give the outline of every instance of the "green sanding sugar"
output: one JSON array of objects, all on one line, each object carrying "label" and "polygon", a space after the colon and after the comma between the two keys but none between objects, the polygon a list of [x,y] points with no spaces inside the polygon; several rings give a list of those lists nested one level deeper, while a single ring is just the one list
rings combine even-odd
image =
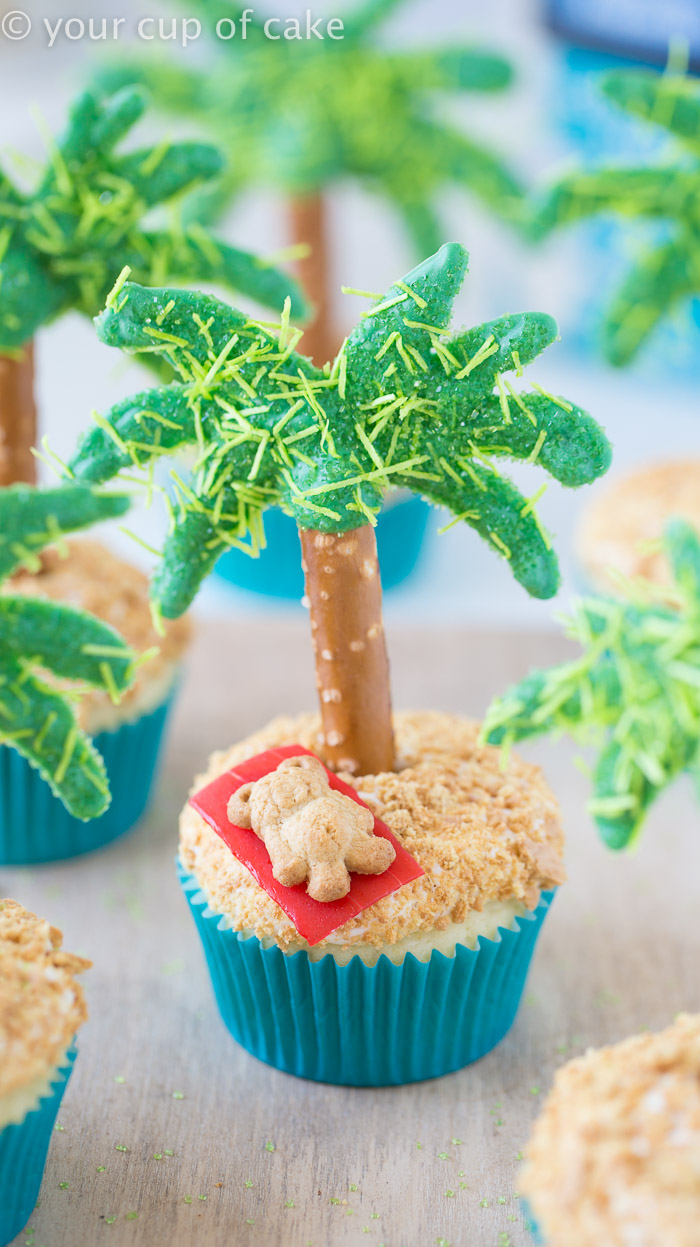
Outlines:
[{"label": "green sanding sugar", "polygon": [[501,458],[532,462],[569,487],[592,482],[608,468],[611,449],[602,431],[586,412],[536,386],[523,394],[510,385],[508,374],[531,363],[557,336],[556,322],[544,314],[523,312],[458,332],[449,328],[452,305],[465,277],[468,257],[464,247],[451,242],[421,264],[362,316],[333,363],[320,370],[298,351],[299,335],[290,328],[288,306],[277,325],[256,321],[213,297],[190,291],[145,288],[128,281],[96,323],[103,342],[151,358],[159,354],[177,377],[175,383],[125,399],[95,421],[69,465],[80,479],[107,481],[123,470],[142,474],[150,490],[154,465],[190,445],[196,450],[191,481],[172,471],[171,527],[153,583],[155,607],[168,619],[184,612],[223,550],[233,547],[257,554],[264,540],[262,513],[269,506],[281,507],[304,528],[337,534],[375,521],[386,492],[399,487],[418,493],[471,526],[508,565],[516,579],[534,596],[552,597],[560,581],[556,556],[536,512],[536,497],[524,498],[500,469]]},{"label": "green sanding sugar", "polygon": [[634,258],[610,303],[599,336],[609,361],[617,366],[627,364],[641,352],[659,323],[700,290],[700,244],[697,227],[696,205],[700,181],[700,150],[697,139],[700,129],[700,89],[695,78],[676,72],[658,74],[643,70],[622,69],[600,75],[600,83],[606,99],[631,116],[649,123],[650,135],[662,127],[669,141],[658,161],[627,162],[566,174],[544,193],[533,218],[533,229],[541,236],[557,227],[593,216],[617,217],[629,237],[631,219],[637,221],[641,240],[650,220],[664,220],[664,228],[659,239],[628,251]]},{"label": "green sanding sugar", "polygon": [[118,144],[140,118],[147,104],[142,91],[131,86],[104,101],[87,91],[73,102],[66,134],[52,146],[48,163],[34,190],[23,194],[0,170],[0,283],[4,292],[0,307],[0,351],[7,353],[25,346],[41,326],[72,309],[93,318],[106,300],[119,301],[119,283],[113,286],[115,276],[126,263],[146,285],[169,279],[200,282],[212,280],[270,307],[279,307],[287,294],[293,299],[295,315],[303,315],[307,308],[295,282],[270,265],[216,238],[198,224],[185,229],[174,217],[170,226],[152,228],[144,219],[154,206],[169,204],[181,193],[217,176],[223,161],[217,149],[198,142],[168,143],[156,149],[118,153]]},{"label": "green sanding sugar", "polygon": [[[110,795],[104,762],[80,727],[75,712],[79,692],[90,686],[105,690],[117,702],[133,678],[135,656],[113,628],[82,611],[59,602],[10,592],[0,594],[0,685],[2,689],[2,722],[0,740],[30,760],[73,816],[83,819],[100,816],[109,805]],[[20,566],[34,568],[39,550],[66,533],[123,513],[129,505],[125,496],[98,494],[72,482],[57,489],[37,490],[21,484],[0,490],[0,582]],[[52,686],[41,676],[46,670],[58,678]]]},{"label": "green sanding sugar", "polygon": [[[696,765],[700,739],[700,538],[691,525],[676,519],[667,526],[662,548],[672,576],[671,585],[656,586],[640,581],[621,581],[619,599],[592,597],[580,602],[566,629],[580,645],[580,656],[552,669],[534,672],[493,704],[486,717],[483,735],[492,743],[505,745],[544,732],[568,732],[576,741],[597,746],[598,754],[593,773],[593,796],[588,806],[608,847],[622,850],[634,841],[655,799],[680,775]],[[618,996],[605,991],[597,996],[598,1005],[618,1004]]]}]

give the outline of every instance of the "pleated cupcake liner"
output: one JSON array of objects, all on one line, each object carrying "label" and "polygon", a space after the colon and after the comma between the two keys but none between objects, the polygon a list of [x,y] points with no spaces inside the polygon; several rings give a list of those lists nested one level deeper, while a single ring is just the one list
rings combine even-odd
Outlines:
[{"label": "pleated cupcake liner", "polygon": [[499,928],[499,939],[479,939],[475,950],[458,945],[453,958],[434,951],[426,963],[409,953],[399,966],[382,954],[374,967],[366,966],[358,955],[341,967],[330,954],[312,962],[304,950],[287,956],[275,945],[265,948],[255,936],[244,938],[211,911],[196,879],[178,865],[179,877],[203,945],[221,1017],[235,1040],[257,1058],[286,1072],[317,1081],[343,1085],[370,1086],[398,1085],[433,1078],[459,1069],[484,1056],[505,1036],[515,1018],[538,935],[554,894],[546,891],[532,914],[516,920],[513,929]]},{"label": "pleated cupcake liner", "polygon": [[[216,564],[216,575],[241,588],[264,595],[299,600],[304,592],[304,579],[301,563],[301,553],[296,524],[292,518],[278,511],[269,511],[265,516],[266,546],[256,559],[234,548],[223,553]],[[404,582],[412,573],[420,557],[431,509],[422,499],[415,497],[401,500],[379,514],[376,531],[378,552],[383,588],[387,590]]]},{"label": "pleated cupcake liner", "polygon": [[37,770],[16,751],[6,746],[0,746],[0,866],[28,866],[71,858],[99,849],[131,829],[143,815],[151,795],[164,729],[173,698],[172,693],[165,702],[133,723],[125,723],[115,730],[100,733],[93,740],[105,762],[112,796],[110,807],[98,818],[84,823],[69,813]]},{"label": "pleated cupcake liner", "polygon": [[61,1067],[52,1083],[51,1093],[42,1098],[38,1106],[28,1114],[21,1123],[9,1125],[0,1131],[0,1247],[6,1247],[28,1222],[36,1205],[55,1122],[77,1053],[73,1047],[67,1054],[65,1066]]}]

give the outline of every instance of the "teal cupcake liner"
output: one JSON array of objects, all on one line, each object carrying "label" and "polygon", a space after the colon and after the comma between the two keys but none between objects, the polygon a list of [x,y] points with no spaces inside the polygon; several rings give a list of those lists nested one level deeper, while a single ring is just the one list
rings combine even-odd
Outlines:
[{"label": "teal cupcake liner", "polygon": [[[256,559],[235,547],[223,553],[216,564],[216,575],[241,588],[267,596],[300,600],[304,593],[304,577],[301,565],[301,551],[296,523],[292,518],[277,510],[269,510],[265,516],[266,546]],[[404,582],[412,573],[420,557],[430,513],[430,506],[419,497],[399,500],[379,514],[376,531],[378,553],[383,589],[387,590]]]},{"label": "teal cupcake liner", "polygon": [[67,1054],[66,1065],[60,1068],[52,1085],[52,1093],[41,1099],[37,1108],[30,1112],[21,1123],[6,1126],[0,1133],[0,1247],[5,1247],[26,1225],[36,1205],[55,1122],[77,1053],[73,1047]]},{"label": "teal cupcake liner", "polygon": [[98,818],[85,823],[68,812],[35,768],[16,751],[6,746],[0,746],[0,866],[28,866],[71,858],[100,848],[131,829],[144,813],[150,797],[166,720],[173,699],[171,695],[165,702],[133,723],[125,723],[116,730],[101,733],[93,740],[106,765],[112,797],[110,807]]},{"label": "teal cupcake liner", "polygon": [[537,1247],[546,1247],[545,1241],[541,1234],[538,1224],[533,1216],[531,1208],[527,1201],[521,1200],[521,1208],[523,1215],[525,1228],[528,1230],[533,1241]]},{"label": "teal cupcake liner", "polygon": [[179,877],[201,939],[221,1017],[236,1041],[255,1057],[284,1071],[313,1080],[343,1085],[370,1086],[398,1085],[433,1078],[459,1069],[485,1055],[504,1037],[515,1017],[537,938],[554,893],[545,892],[533,914],[517,920],[513,929],[499,928],[498,940],[479,938],[477,950],[459,946],[452,958],[435,951],[426,963],[409,954],[398,967],[382,954],[374,967],[367,967],[358,956],[342,967],[329,955],[314,963],[303,950],[287,956],[276,946],[265,948],[255,936],[244,938],[209,908],[195,878],[178,866]]}]

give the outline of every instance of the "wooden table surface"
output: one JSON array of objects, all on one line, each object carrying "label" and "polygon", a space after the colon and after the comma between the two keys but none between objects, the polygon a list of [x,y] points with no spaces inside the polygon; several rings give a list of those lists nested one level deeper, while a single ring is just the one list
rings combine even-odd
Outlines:
[{"label": "wooden table surface", "polygon": [[[526,752],[542,763],[565,811],[570,877],[545,925],[521,1011],[512,1032],[495,1051],[472,1067],[434,1082],[386,1090],[343,1089],[305,1082],[269,1069],[238,1048],[219,1020],[195,929],[174,877],[177,815],[193,775],[213,748],[227,745],[278,712],[309,708],[313,687],[305,621],[260,619],[203,622],[179,703],[152,812],[133,835],[97,854],[55,867],[0,872],[0,894],[12,895],[65,930],[66,946],[95,960],[86,980],[91,1018],[80,1035],[80,1054],[53,1139],[40,1201],[31,1222],[33,1247],[310,1247],[524,1247],[527,1241],[516,1195],[517,1156],[557,1065],[591,1044],[614,1041],[645,1026],[661,1027],[681,1009],[700,1010],[700,937],[698,918],[698,814],[688,782],[682,781],[656,808],[637,853],[620,859],[605,853],[585,812],[587,784],[567,743],[540,743]],[[536,665],[560,660],[566,648],[554,635],[393,629],[390,634],[396,705],[482,713],[491,694]]]}]

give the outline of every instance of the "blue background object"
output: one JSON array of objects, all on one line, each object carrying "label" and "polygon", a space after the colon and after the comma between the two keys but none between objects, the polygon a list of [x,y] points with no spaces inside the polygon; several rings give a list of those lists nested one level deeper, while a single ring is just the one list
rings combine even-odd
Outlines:
[{"label": "blue background object", "polygon": [[[304,578],[301,566],[301,549],[295,521],[280,511],[272,509],[265,513],[265,530],[267,545],[256,559],[234,548],[223,554],[216,565],[216,575],[241,588],[269,596],[298,600],[304,595]],[[382,511],[378,518],[376,533],[383,590],[389,589],[405,581],[413,571],[420,556],[431,508],[421,498],[411,497],[399,501]]]}]

